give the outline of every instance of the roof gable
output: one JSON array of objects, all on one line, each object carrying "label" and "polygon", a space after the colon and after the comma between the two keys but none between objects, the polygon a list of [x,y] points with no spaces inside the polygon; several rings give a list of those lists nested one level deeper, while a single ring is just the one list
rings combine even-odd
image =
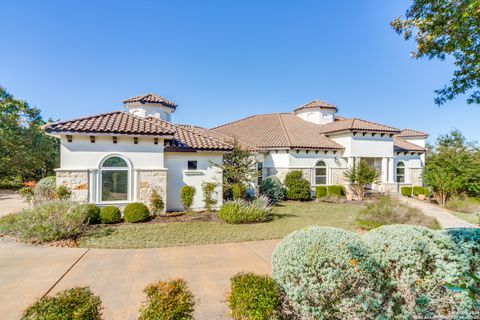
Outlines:
[{"label": "roof gable", "polygon": [[148,93],[146,94],[145,94],[129,98],[123,101],[125,104],[130,103],[136,102],[148,104],[146,103],[156,103],[161,104],[174,109],[177,107],[177,104],[158,95],[153,93]]},{"label": "roof gable", "polygon": [[306,109],[313,109],[317,108],[324,109],[329,109],[337,111],[337,107],[333,105],[320,100],[314,100],[305,104],[294,109],[294,113],[295,112]]},{"label": "roof gable", "polygon": [[414,129],[407,129],[409,128],[402,130],[400,134],[397,136],[406,137],[428,137],[428,134],[420,131],[412,130]]}]

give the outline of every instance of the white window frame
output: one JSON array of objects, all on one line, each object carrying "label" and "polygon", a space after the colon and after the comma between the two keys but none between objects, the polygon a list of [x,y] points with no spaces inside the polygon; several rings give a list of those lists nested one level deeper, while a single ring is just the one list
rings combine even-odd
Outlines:
[{"label": "white window frame", "polygon": [[[98,176],[97,195],[97,202],[100,204],[115,204],[131,202],[132,196],[132,191],[131,193],[132,185],[132,166],[130,161],[125,157],[121,155],[117,154],[110,154],[103,157],[100,162],[98,168],[98,173],[97,178]],[[123,200],[115,200],[103,201],[103,196],[102,192],[103,188],[103,183],[102,172],[105,171],[127,171],[127,199]],[[103,167],[104,162],[111,158],[115,157],[120,158],[126,162],[127,167]]]},{"label": "white window frame", "polygon": [[[324,160],[318,160],[315,164],[314,169],[313,180],[314,178],[313,185],[318,186],[324,186],[328,185],[329,178],[328,175],[328,171],[329,173],[327,162]],[[323,175],[317,175],[316,170],[318,168],[325,168],[325,176],[324,174],[325,180],[325,184],[317,184],[317,177],[323,177]],[[320,161],[321,162],[323,162],[324,166],[319,166]]]},{"label": "white window frame", "polygon": [[[403,161],[398,161],[395,167],[395,182],[398,183],[406,183],[406,169],[405,162]],[[404,166],[399,168],[403,168],[403,173],[402,175],[398,175],[398,171],[399,165],[400,165]],[[398,177],[401,176],[403,176],[403,181],[398,181]]]}]

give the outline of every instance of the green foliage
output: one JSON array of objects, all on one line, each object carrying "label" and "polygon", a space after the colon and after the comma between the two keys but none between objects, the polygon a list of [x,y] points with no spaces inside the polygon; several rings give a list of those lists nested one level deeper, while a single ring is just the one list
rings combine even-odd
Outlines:
[{"label": "green foliage", "polygon": [[232,146],[232,151],[224,155],[222,164],[212,163],[212,165],[222,169],[223,175],[224,199],[232,199],[232,187],[237,184],[245,186],[254,181],[258,175],[255,157],[251,150],[244,148],[235,137]]},{"label": "green foliage", "polygon": [[260,195],[264,195],[270,199],[270,204],[275,204],[283,200],[285,196],[285,189],[280,180],[275,176],[270,176],[265,179],[264,179],[260,185],[259,189]]},{"label": "green foliage", "polygon": [[391,24],[394,30],[408,40],[413,36],[417,45],[412,57],[416,59],[423,58],[444,60],[448,57],[453,57],[456,68],[450,85],[435,91],[437,95],[435,102],[440,105],[460,94],[471,93],[466,102],[480,104],[480,79],[478,67],[480,63],[480,13],[479,9],[480,5],[479,0],[436,0],[414,0],[411,6],[407,11],[404,18],[396,18]]},{"label": "green foliage", "polygon": [[276,319],[278,310],[281,302],[281,290],[274,280],[268,276],[257,275],[252,273],[238,273],[230,279],[231,285],[231,292],[228,297],[229,308],[231,309],[233,319],[262,320]]},{"label": "green foliage", "polygon": [[421,186],[414,186],[412,189],[412,193],[415,197],[419,195],[420,194],[424,194],[424,188]]},{"label": "green foliage", "polygon": [[356,235],[350,232],[339,229],[327,227],[309,227],[294,232],[282,240],[276,248],[272,256],[272,274],[275,281],[280,285],[301,319],[345,319],[347,315],[351,315],[355,319],[365,319],[386,318],[389,307],[385,300],[389,293],[388,282],[384,278],[382,270],[371,256],[370,248]]},{"label": "green foliage", "polygon": [[371,203],[368,203],[358,214],[355,221],[356,225],[361,229],[370,230],[384,225],[395,224],[404,224],[424,226],[433,229],[440,229],[440,226],[435,218],[424,215],[422,211],[416,208],[406,205],[397,200],[387,196],[384,196],[379,199]]},{"label": "green foliage", "polygon": [[134,203],[129,203],[124,209],[124,220],[127,222],[135,223],[136,222],[142,222],[148,220],[150,216],[150,213],[148,208],[145,204],[138,202],[132,202]]},{"label": "green foliage", "polygon": [[18,192],[20,195],[27,203],[31,203],[33,200],[35,195],[33,187],[24,187],[20,189],[19,188]]},{"label": "green foliage", "polygon": [[185,211],[190,211],[191,209],[196,191],[195,187],[186,185],[181,188],[180,193],[181,202],[184,207]]},{"label": "green foliage", "polygon": [[101,320],[102,316],[101,312],[102,308],[100,297],[94,295],[92,291],[87,287],[76,287],[74,288],[65,290],[60,292],[54,297],[44,297],[36,302],[25,311],[21,319],[24,320],[58,320],[62,319],[75,320]]},{"label": "green foliage", "polygon": [[160,214],[164,211],[165,205],[163,200],[156,190],[152,190],[150,197],[150,208],[152,213],[155,214]]},{"label": "green foliage", "polygon": [[100,219],[101,223],[106,224],[117,223],[121,221],[121,214],[120,209],[114,206],[106,206],[100,209]]},{"label": "green foliage", "polygon": [[147,298],[140,310],[139,320],[188,320],[193,319],[193,316],[195,301],[193,294],[191,293],[185,280],[181,279],[173,279],[167,282],[161,281],[148,285],[143,292],[146,294]]},{"label": "green foliage", "polygon": [[344,175],[350,185],[351,190],[353,191],[359,201],[361,201],[364,199],[366,191],[366,186],[379,181],[380,174],[375,168],[371,168],[365,160],[361,159],[358,164],[357,164],[345,171]]},{"label": "green foliage", "polygon": [[3,88],[0,86],[0,177],[6,181],[19,181],[37,180],[45,176],[54,174],[54,169],[59,166],[59,144],[58,139],[47,136],[43,131],[42,127],[45,123],[40,114],[40,110],[29,106],[27,102],[16,99]]},{"label": "green foliage", "polygon": [[447,201],[446,206],[449,209],[456,211],[468,213],[473,214],[480,212],[480,199],[458,196],[453,196]]},{"label": "green foliage", "polygon": [[216,192],[215,191],[217,184],[212,182],[204,182],[202,184],[203,198],[206,210],[210,212],[213,206],[217,204]]},{"label": "green foliage", "polygon": [[242,199],[246,200],[248,197],[247,193],[247,189],[245,185],[241,183],[236,183],[231,186],[231,195],[232,199]]},{"label": "green foliage", "polygon": [[326,186],[317,186],[316,189],[316,198],[321,198],[327,196],[328,190]]},{"label": "green foliage", "polygon": [[[453,284],[447,283],[446,286],[447,289],[457,292],[463,292],[467,294],[471,300],[474,305],[475,305],[477,310],[480,310],[480,275],[476,275],[472,273],[466,273],[465,275],[460,277],[460,283],[455,285]],[[476,284],[469,284],[473,282]]]},{"label": "green foliage", "polygon": [[455,253],[460,255],[463,269],[463,274],[468,272],[473,273],[480,271],[480,228],[453,228],[447,229],[441,231],[454,243]]},{"label": "green foliage", "polygon": [[14,178],[8,178],[8,177],[4,179],[0,179],[0,190],[16,190],[20,189],[24,186],[22,182],[22,181],[19,180]]},{"label": "green foliage", "polygon": [[43,203],[32,208],[33,209],[24,210],[18,213],[5,216],[0,219],[0,232],[6,234],[10,235],[20,240],[39,243],[67,239],[74,239],[80,235],[85,229],[85,224],[86,216],[83,212],[76,210],[76,204],[68,201],[54,201]]},{"label": "green foliage", "polygon": [[328,191],[328,195],[337,196],[345,196],[346,192],[344,187],[340,185],[331,185],[327,187]]},{"label": "green foliage", "polygon": [[407,197],[411,197],[412,195],[412,188],[410,187],[404,186],[400,188],[401,192],[402,195]]},{"label": "green foliage", "polygon": [[430,192],[429,188],[425,187],[423,191],[423,193],[427,199],[428,198],[430,197]]},{"label": "green foliage", "polygon": [[71,190],[68,188],[64,186],[57,186],[55,190],[55,199],[64,200],[66,200],[70,198],[71,196]]},{"label": "green foliage", "polygon": [[266,221],[270,218],[269,216],[271,208],[269,204],[270,200],[266,196],[261,196],[256,199],[252,201],[248,201],[241,199],[231,200],[224,203],[219,212],[219,218],[228,223],[233,224],[254,223]]},{"label": "green foliage", "polygon": [[56,197],[56,177],[54,176],[50,176],[48,177],[42,178],[36,185],[34,190],[34,194],[35,202],[48,201],[54,200]]},{"label": "green foliage", "polygon": [[449,291],[443,286],[447,282],[455,282],[462,270],[460,264],[461,258],[449,237],[440,232],[417,226],[399,225],[382,226],[367,233],[363,237],[372,250],[373,257],[382,264],[383,269],[388,273],[395,286],[394,292],[391,297],[397,317],[402,319],[425,318],[441,315],[446,318],[453,318],[465,305],[465,297]]},{"label": "green foliage", "polygon": [[303,179],[302,172],[299,170],[290,171],[286,176],[284,183],[286,188],[286,198],[290,200],[308,201],[312,199],[311,193],[310,184],[307,180]]},{"label": "green foliage", "polygon": [[432,189],[434,198],[444,207],[451,196],[459,196],[463,194],[474,196],[480,195],[480,153],[476,145],[471,142],[467,142],[465,137],[457,130],[453,130],[450,134],[438,138],[435,146],[433,146],[427,155],[424,176],[425,183]]},{"label": "green foliage", "polygon": [[85,219],[85,223],[88,224],[96,224],[100,223],[100,210],[95,204],[91,204],[85,203],[87,204],[82,204],[75,209],[81,212],[79,213],[86,217]]}]

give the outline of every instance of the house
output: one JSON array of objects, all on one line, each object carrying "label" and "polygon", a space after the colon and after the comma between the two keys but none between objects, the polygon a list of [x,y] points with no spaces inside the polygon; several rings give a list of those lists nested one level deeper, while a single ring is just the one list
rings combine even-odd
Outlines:
[{"label": "house", "polygon": [[258,114],[211,129],[188,125],[175,124],[172,120],[172,115],[178,107],[175,103],[151,93],[124,100],[125,111],[117,111],[49,124],[44,128],[47,133],[60,139],[61,147],[61,165],[57,172],[57,184],[69,187],[75,200],[103,205],[112,204],[122,205],[135,201],[148,202],[153,189],[160,194],[168,210],[178,210],[182,208],[179,191],[184,184],[196,187],[193,209],[203,209],[202,183],[207,182],[217,183],[216,194],[218,205],[222,205],[222,170],[213,164],[221,163],[223,155],[232,150],[232,143],[235,138],[245,147],[253,150],[257,160],[260,180],[268,176],[277,175],[282,181],[288,171],[301,169],[304,176],[313,186],[320,185],[345,184],[344,171],[361,158],[381,172],[381,181],[371,187],[382,192],[398,192],[400,185],[421,185],[427,134],[410,129],[400,130],[389,126],[354,118],[345,118],[337,115],[337,108],[330,104],[316,100],[299,107],[289,113]]}]

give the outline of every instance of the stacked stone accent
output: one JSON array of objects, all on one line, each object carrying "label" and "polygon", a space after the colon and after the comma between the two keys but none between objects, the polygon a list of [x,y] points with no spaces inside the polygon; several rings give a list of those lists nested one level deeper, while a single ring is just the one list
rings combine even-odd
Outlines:
[{"label": "stacked stone accent", "polygon": [[89,189],[88,182],[88,170],[70,170],[72,171],[64,170],[60,170],[56,172],[56,183],[58,186],[62,185],[70,189],[72,193],[71,199],[75,201],[84,202],[88,202],[88,195]]},{"label": "stacked stone accent", "polygon": [[412,186],[423,186],[423,169],[421,168],[412,168],[408,171],[410,171],[410,179]]},{"label": "stacked stone accent", "polygon": [[165,208],[167,208],[167,170],[139,170],[138,173],[139,190],[138,201],[139,201],[147,205],[149,205],[151,193],[154,189],[160,196],[165,204]]},{"label": "stacked stone accent", "polygon": [[345,178],[345,176],[344,174],[346,170],[345,168],[332,168],[331,171],[331,181],[332,185],[341,185],[345,186],[348,184]]}]

